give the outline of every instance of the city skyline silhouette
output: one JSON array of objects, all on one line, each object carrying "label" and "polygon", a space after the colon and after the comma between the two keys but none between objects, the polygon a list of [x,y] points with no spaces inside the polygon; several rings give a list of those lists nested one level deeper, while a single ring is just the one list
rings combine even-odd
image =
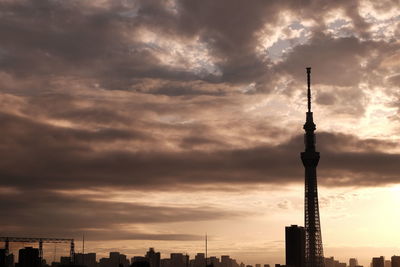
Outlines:
[{"label": "city skyline silhouette", "polygon": [[[330,265],[356,258],[361,266],[368,267],[374,256],[377,265],[400,253],[400,234],[398,230],[400,193],[400,66],[400,5],[395,1],[316,1],[296,0],[278,1],[250,0],[103,0],[99,1],[3,0],[0,4],[0,182],[0,237],[75,239],[75,253],[96,253],[97,259],[109,257],[110,251],[143,258],[151,246],[165,258],[176,252],[191,256],[204,252],[204,233],[209,236],[208,251],[210,256],[226,255],[246,264],[285,264],[285,227],[292,225],[313,228],[305,223],[305,168],[298,154],[306,151],[304,144],[304,113],[308,110],[305,68],[312,67],[312,101],[313,122],[317,124],[315,152],[322,153],[318,165],[318,206],[314,199],[307,210],[315,224],[315,238],[319,252]],[[70,254],[69,243],[55,244],[43,242],[43,257],[49,260]],[[29,243],[10,242],[10,250],[16,257],[24,246],[39,248],[39,242]],[[36,250],[27,250],[25,254],[34,257]],[[85,250],[81,241],[85,235]]]}]

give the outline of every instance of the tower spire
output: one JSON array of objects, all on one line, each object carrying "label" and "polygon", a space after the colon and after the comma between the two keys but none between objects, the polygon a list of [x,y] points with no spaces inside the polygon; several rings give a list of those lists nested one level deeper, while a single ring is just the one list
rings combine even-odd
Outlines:
[{"label": "tower spire", "polygon": [[311,85],[310,87],[311,79],[311,67],[308,67],[306,68],[307,72],[307,83],[308,87],[307,91],[308,105],[308,112],[311,112]]},{"label": "tower spire", "polygon": [[303,127],[305,131],[304,137],[305,147],[305,151],[301,153],[301,159],[305,169],[305,232],[306,236],[305,253],[305,259],[306,267],[324,267],[323,248],[322,241],[320,220],[318,199],[317,180],[317,174],[316,170],[321,155],[316,150],[315,134],[316,126],[313,121],[313,114],[311,111],[311,97],[310,80],[311,68],[307,67],[307,98],[308,110],[306,114],[306,122]]}]

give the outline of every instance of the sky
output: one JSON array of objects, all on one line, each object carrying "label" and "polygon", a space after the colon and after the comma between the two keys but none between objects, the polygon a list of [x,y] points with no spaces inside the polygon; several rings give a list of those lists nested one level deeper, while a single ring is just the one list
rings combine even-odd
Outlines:
[{"label": "sky", "polygon": [[[154,247],[165,257],[172,252],[195,253],[204,251],[204,234],[209,236],[209,255],[229,255],[248,264],[262,263],[284,263],[284,227],[293,224],[304,225],[304,171],[299,154],[303,149],[303,130],[306,108],[306,67],[312,67],[312,89],[314,120],[317,126],[317,149],[321,154],[318,172],[321,223],[324,254],[348,262],[348,257],[355,257],[366,267],[373,256],[400,255],[399,209],[400,199],[400,90],[400,1],[296,0],[94,0],[0,0],[0,204],[0,227],[2,236],[32,236],[86,239],[85,249],[104,257],[109,251],[121,251],[129,256],[143,255],[149,247]],[[57,256],[67,255],[67,248],[59,245]],[[44,250],[47,257],[55,257],[51,246]],[[81,243],[77,241],[77,252],[82,251]]]}]

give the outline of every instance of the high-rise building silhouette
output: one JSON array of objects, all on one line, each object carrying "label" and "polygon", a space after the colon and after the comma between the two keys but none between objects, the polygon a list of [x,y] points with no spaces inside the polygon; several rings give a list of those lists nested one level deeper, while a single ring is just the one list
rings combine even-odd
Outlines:
[{"label": "high-rise building silhouette", "polygon": [[358,262],[356,258],[350,258],[349,261],[349,267],[356,267],[358,264]]},{"label": "high-rise building silhouette", "polygon": [[324,261],[325,267],[335,267],[335,261],[334,257],[330,257],[328,258],[324,258]]},{"label": "high-rise building silhouette", "polygon": [[222,255],[221,258],[221,267],[232,267],[232,262],[230,258],[230,256],[226,255]]},{"label": "high-rise building silhouette", "polygon": [[305,267],[305,232],[304,227],[299,226],[295,225],[292,225],[285,228],[285,242],[286,266],[297,267]]},{"label": "high-rise building silhouette", "polygon": [[319,212],[316,169],[321,155],[316,150],[316,140],[314,132],[316,128],[316,126],[313,121],[313,114],[311,110],[311,97],[310,80],[311,68],[307,68],[307,86],[308,110],[306,114],[306,122],[303,127],[305,131],[304,139],[305,145],[305,151],[301,153],[301,159],[305,169],[305,230],[306,238],[305,257],[306,267],[323,267],[324,265],[323,249],[321,232]]},{"label": "high-rise building silhouette", "polygon": [[[347,263],[343,262],[339,262],[339,261],[334,259],[334,257],[330,257],[328,258],[324,258],[325,267],[347,267]],[[356,266],[358,266],[357,264]]]},{"label": "high-rise building silhouette", "polygon": [[8,249],[0,249],[0,267],[13,267],[14,265],[14,255],[9,253]]},{"label": "high-rise building silhouette", "polygon": [[216,256],[211,256],[209,259],[210,264],[214,267],[220,267],[220,263],[219,258],[215,257]]},{"label": "high-rise building silhouette", "polygon": [[384,267],[384,265],[385,261],[383,256],[379,256],[381,257],[374,257],[372,260],[372,267]]},{"label": "high-rise building silhouette", "polygon": [[[186,265],[186,259],[184,254],[180,253],[172,253],[170,254],[171,266],[174,267],[185,267]],[[201,266],[202,267],[206,266],[205,265]]]},{"label": "high-rise building silhouette", "polygon": [[122,266],[125,267],[129,267],[129,261],[125,255],[118,252],[110,252],[109,254],[109,258],[100,258],[98,266],[101,267],[118,267]]},{"label": "high-rise building silhouette", "polygon": [[203,253],[198,253],[195,255],[194,262],[194,267],[202,267],[206,266],[206,261],[205,254]]},{"label": "high-rise building silhouette", "polygon": [[[148,257],[147,256],[149,252],[148,252],[145,257],[139,256],[135,256],[131,258],[131,263],[130,267],[151,267],[151,264]],[[154,252],[151,247],[151,249],[148,251],[152,251]]]},{"label": "high-rise building silhouette", "polygon": [[74,253],[75,260],[75,264],[90,267],[97,267],[96,257],[96,253],[76,253],[75,255]]},{"label": "high-rise building silhouette", "polygon": [[16,267],[40,267],[41,265],[41,259],[39,256],[39,249],[34,248],[30,247],[25,247],[24,249],[20,249],[19,252],[18,262],[16,265]]},{"label": "high-rise building silhouette", "polygon": [[391,267],[400,267],[400,256],[392,256],[391,259]]},{"label": "high-rise building silhouette", "polygon": [[149,251],[146,253],[145,258],[149,261],[150,267],[160,267],[160,252],[155,252],[154,248],[149,248]]},{"label": "high-rise building silhouette", "polygon": [[168,259],[161,259],[160,262],[160,266],[163,267],[171,267],[171,260],[167,258]]}]

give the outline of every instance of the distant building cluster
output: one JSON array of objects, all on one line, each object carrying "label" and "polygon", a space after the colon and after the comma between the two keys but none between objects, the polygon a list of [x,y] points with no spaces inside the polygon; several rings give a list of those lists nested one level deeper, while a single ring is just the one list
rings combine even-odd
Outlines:
[{"label": "distant building cluster", "polygon": [[[286,265],[275,264],[275,267],[306,267],[305,260],[305,248],[306,244],[305,239],[305,231],[304,227],[295,225],[285,227],[285,247]],[[400,267],[400,256],[392,256],[391,260],[387,260],[382,256],[378,257],[373,257],[370,266],[365,266],[368,267]],[[363,266],[358,264],[358,260],[355,258],[349,258],[349,264],[340,262],[332,257],[322,259],[325,267],[365,267]]]},{"label": "distant building cluster", "polygon": [[[0,267],[270,267],[270,264],[264,264],[246,265],[238,262],[227,255],[223,255],[220,257],[211,256],[206,258],[205,253],[198,253],[191,259],[188,254],[178,253],[171,253],[169,258],[161,258],[160,252],[156,252],[154,248],[150,248],[144,256],[135,256],[129,259],[127,256],[118,252],[110,252],[109,257],[97,259],[96,253],[76,253],[73,260],[69,257],[60,257],[60,261],[49,264],[40,257],[39,248],[27,247],[19,250],[17,262],[12,254],[8,254],[6,249],[0,249]],[[305,238],[304,227],[292,225],[285,228],[286,245],[285,249],[286,253],[286,265],[275,264],[275,267],[305,267]],[[400,256],[392,256],[390,260],[386,260],[383,256],[372,258],[370,265],[365,267],[400,267]],[[350,258],[348,263],[335,260],[334,257],[323,258],[324,267],[364,267],[358,264],[357,258]]]},{"label": "distant building cluster", "polygon": [[[400,256],[393,256],[392,255],[391,260],[385,260],[383,256],[379,256],[381,257],[373,257],[369,267],[400,267]],[[336,261],[334,257],[324,258],[324,261],[325,267],[365,267],[363,266],[358,264],[358,260],[355,258],[351,258],[350,257],[348,265],[346,262],[341,262],[337,260]],[[289,265],[287,262],[286,265],[284,265],[276,264],[275,267],[297,267],[302,265]]]},{"label": "distant building cluster", "polygon": [[[14,263],[14,254],[8,254],[5,249],[0,250],[0,267],[86,267],[253,267],[253,266],[242,263],[238,263],[228,255],[224,255],[219,258],[214,256],[206,257],[204,253],[197,253],[192,260],[189,255],[181,253],[171,253],[169,258],[161,258],[160,252],[156,252],[154,248],[150,248],[144,256],[135,256],[130,259],[125,255],[118,252],[110,252],[108,258],[101,258],[97,261],[96,253],[88,253],[84,254],[80,253],[76,253],[73,260],[71,257],[61,257],[59,262],[53,262],[49,264],[40,257],[39,249],[30,247],[26,247],[19,250],[18,262]],[[261,264],[257,264],[255,267],[261,267]],[[264,267],[269,267],[269,265],[264,265]]]}]

